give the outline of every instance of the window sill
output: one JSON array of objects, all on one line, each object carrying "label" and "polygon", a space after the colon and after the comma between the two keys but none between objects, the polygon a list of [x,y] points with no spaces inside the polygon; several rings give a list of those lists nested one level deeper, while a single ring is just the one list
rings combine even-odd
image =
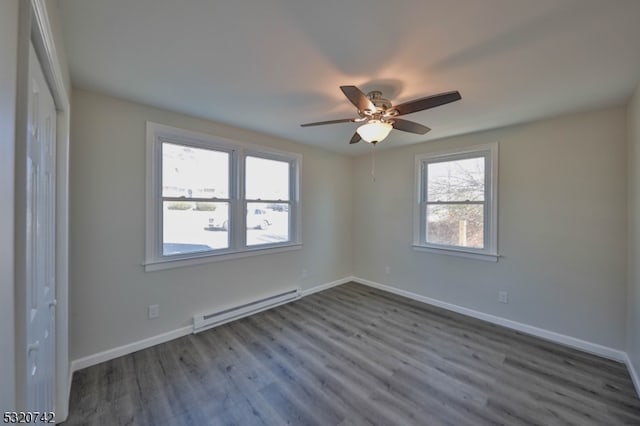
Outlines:
[{"label": "window sill", "polygon": [[412,248],[416,251],[448,255],[466,258],[485,261],[492,262],[498,262],[500,255],[496,254],[486,253],[481,253],[473,251],[454,249],[440,248],[418,245],[413,244]]},{"label": "window sill", "polygon": [[242,251],[234,252],[228,252],[221,254],[206,254],[196,255],[186,258],[153,260],[147,261],[142,264],[147,272],[170,269],[187,266],[216,262],[243,258],[261,255],[278,253],[302,249],[302,243],[292,243],[286,245],[250,248]]}]

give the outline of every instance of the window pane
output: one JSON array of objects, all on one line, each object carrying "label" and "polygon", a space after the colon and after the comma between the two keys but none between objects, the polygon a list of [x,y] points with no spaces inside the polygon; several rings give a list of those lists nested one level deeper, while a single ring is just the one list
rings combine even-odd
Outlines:
[{"label": "window pane", "polygon": [[429,243],[463,247],[480,248],[484,248],[484,206],[480,204],[474,204],[470,205],[427,205],[426,216],[427,242]]},{"label": "window pane", "polygon": [[174,202],[163,202],[163,256],[210,251],[229,247],[228,227],[229,209],[228,203]]},{"label": "window pane", "polygon": [[246,198],[255,200],[259,199],[264,200],[276,200],[289,201],[289,176],[290,164],[287,162],[248,156],[246,157]]},{"label": "window pane", "polygon": [[427,201],[484,201],[485,181],[485,161],[484,157],[432,163],[428,163],[427,168]]},{"label": "window pane", "polygon": [[248,246],[286,242],[290,240],[289,233],[290,225],[290,211],[288,203],[266,204],[268,203],[247,203],[247,230],[246,238]]},{"label": "window pane", "polygon": [[229,198],[229,154],[225,152],[196,148],[168,143],[162,143],[162,197],[176,197]]}]

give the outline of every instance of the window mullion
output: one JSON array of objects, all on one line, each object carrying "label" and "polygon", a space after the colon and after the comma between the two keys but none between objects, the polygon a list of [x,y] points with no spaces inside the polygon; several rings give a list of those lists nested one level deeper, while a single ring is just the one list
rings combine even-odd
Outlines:
[{"label": "window mullion", "polygon": [[290,241],[298,241],[299,236],[298,235],[297,211],[298,207],[297,192],[298,194],[297,170],[295,162],[291,161],[289,167],[289,201],[288,205],[289,217],[288,229]]},{"label": "window mullion", "polygon": [[164,212],[162,194],[162,187],[163,183],[162,172],[162,142],[157,138],[154,144],[155,155],[154,162],[154,195],[156,202],[155,226],[156,234],[154,253],[155,258],[161,258],[164,253],[163,247],[164,233],[163,225],[164,223]]},{"label": "window mullion", "polygon": [[421,181],[422,185],[420,192],[419,214],[420,218],[419,223],[420,240],[420,244],[425,244],[427,241],[427,237],[428,227],[426,219],[427,215],[426,209],[427,209],[427,177],[427,168],[425,163],[423,161],[421,171],[422,177]]},{"label": "window mullion", "polygon": [[244,221],[242,217],[242,213],[246,208],[244,201],[244,153],[239,150],[234,150],[232,163],[233,171],[233,175],[232,190],[234,194],[234,199],[232,217],[232,227],[230,235],[230,243],[234,250],[241,250],[245,248],[243,226]]},{"label": "window mullion", "polygon": [[427,204],[423,199],[420,204],[420,209],[419,213],[420,219],[419,229],[420,235],[420,244],[426,244],[427,240],[427,236],[428,226],[426,222],[427,213],[426,208],[427,210]]},{"label": "window mullion", "polygon": [[421,202],[425,203],[428,199],[428,169],[427,164],[426,162],[422,162],[421,168],[422,178],[422,185],[420,197],[421,197]]},{"label": "window mullion", "polygon": [[492,222],[490,206],[492,202],[493,192],[492,182],[493,170],[493,165],[491,159],[491,153],[487,152],[484,157],[485,163],[485,190],[484,221],[484,233],[485,249],[490,249],[495,244],[492,240],[492,225],[495,226]]},{"label": "window mullion", "polygon": [[482,200],[484,201],[427,201],[426,204],[429,205],[472,205],[487,204],[487,201]]},{"label": "window mullion", "polygon": [[285,204],[290,202],[289,200],[275,199],[259,199],[261,198],[251,199],[247,198],[246,201],[249,203],[255,203],[276,204]]},{"label": "window mullion", "polygon": [[178,202],[193,203],[227,203],[231,201],[231,199],[227,198],[208,199],[198,198],[176,197],[160,197],[162,202],[175,202],[180,203]]},{"label": "window mullion", "polygon": [[188,197],[175,197],[161,196],[163,202],[205,202],[210,203],[225,202],[229,202],[231,198],[210,198]]}]

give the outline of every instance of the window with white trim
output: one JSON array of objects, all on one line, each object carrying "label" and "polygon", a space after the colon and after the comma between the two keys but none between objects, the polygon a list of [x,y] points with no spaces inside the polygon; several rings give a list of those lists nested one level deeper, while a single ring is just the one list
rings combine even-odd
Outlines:
[{"label": "window with white trim", "polygon": [[147,207],[146,270],[154,270],[295,248],[301,245],[299,197],[298,188],[302,157],[298,155],[232,141],[149,122],[147,126]]},{"label": "window with white trim", "polygon": [[497,168],[498,148],[497,143],[483,146],[434,154],[425,154],[416,156],[416,222],[414,226],[414,244],[415,248],[489,260],[497,260]]}]

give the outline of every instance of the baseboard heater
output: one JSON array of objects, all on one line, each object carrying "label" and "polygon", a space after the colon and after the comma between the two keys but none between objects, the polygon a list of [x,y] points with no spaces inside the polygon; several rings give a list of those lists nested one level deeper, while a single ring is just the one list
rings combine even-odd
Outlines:
[{"label": "baseboard heater", "polygon": [[272,308],[300,298],[301,294],[299,289],[293,289],[254,301],[238,306],[213,313],[197,315],[193,316],[193,333],[197,333],[223,324],[246,316]]}]

